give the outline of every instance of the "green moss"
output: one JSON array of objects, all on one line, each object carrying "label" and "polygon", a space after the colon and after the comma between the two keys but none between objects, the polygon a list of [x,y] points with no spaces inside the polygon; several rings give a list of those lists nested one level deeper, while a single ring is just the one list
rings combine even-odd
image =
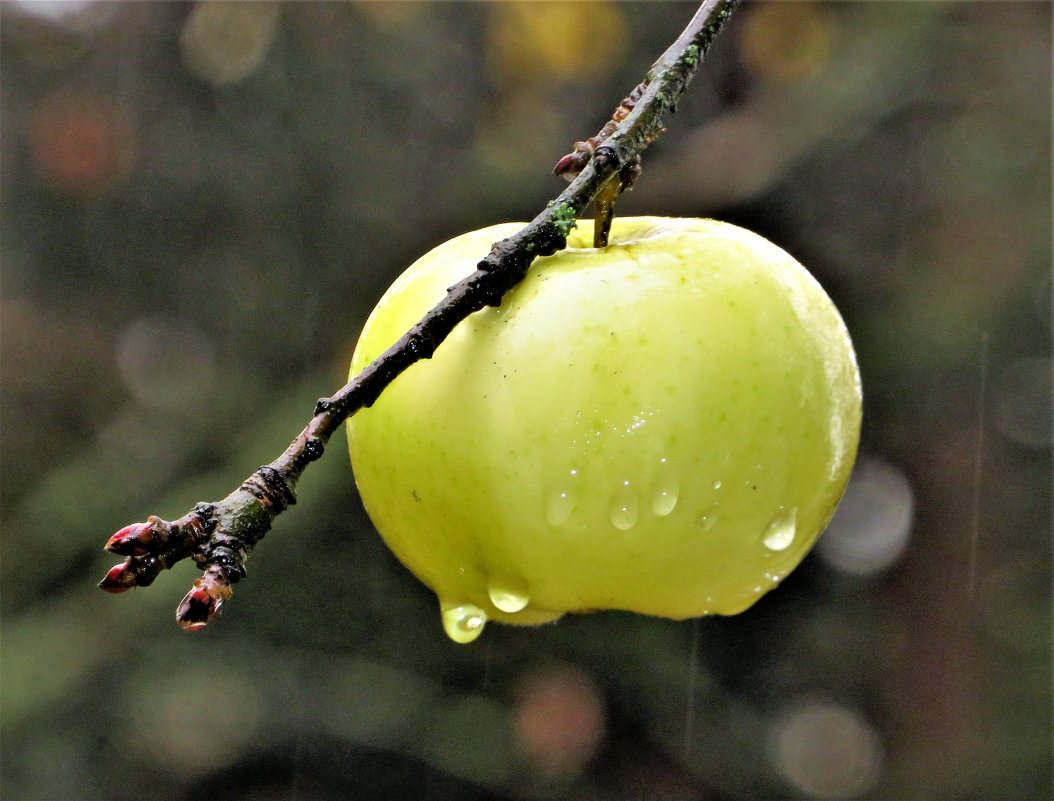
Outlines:
[{"label": "green moss", "polygon": [[577,227],[576,215],[574,211],[568,203],[564,202],[556,206],[553,210],[553,222],[565,238],[571,230]]}]

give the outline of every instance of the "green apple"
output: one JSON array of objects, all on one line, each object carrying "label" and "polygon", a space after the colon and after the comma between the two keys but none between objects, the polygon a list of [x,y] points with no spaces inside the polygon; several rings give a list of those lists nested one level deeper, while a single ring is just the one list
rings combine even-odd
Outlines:
[{"label": "green apple", "polygon": [[[535,261],[524,281],[506,294],[500,306],[475,313],[458,325],[430,359],[413,365],[349,422],[350,451],[357,485],[368,513],[390,548],[438,597],[447,634],[464,643],[476,637],[487,619],[528,625],[552,620],[565,613],[617,608],[673,618],[742,612],[798,565],[834,513],[855,459],[861,416],[861,388],[855,357],[844,323],[818,282],[785,251],[747,230],[710,219],[616,218],[607,248],[594,249],[579,230],[572,231],[565,251]],[[490,250],[491,244],[523,226],[507,223],[456,237],[416,261],[387,291],[365,325],[353,357],[352,376],[396,341]]]}]

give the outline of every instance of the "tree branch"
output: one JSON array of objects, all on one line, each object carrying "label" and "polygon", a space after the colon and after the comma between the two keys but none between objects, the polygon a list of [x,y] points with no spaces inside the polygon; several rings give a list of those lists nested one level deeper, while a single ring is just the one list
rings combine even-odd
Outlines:
[{"label": "tree branch", "polygon": [[625,99],[601,131],[559,162],[555,172],[575,177],[568,187],[522,230],[496,244],[472,274],[448,289],[447,296],[405,335],[338,392],[317,402],[313,418],[279,458],[260,468],[221,502],[198,504],[182,518],[169,522],[156,517],[120,529],[107,543],[105,549],[128,558],[111,569],[99,585],[103,590],[116,593],[151,584],[160,572],[189,557],[205,572],[177,608],[177,622],[188,631],[203,628],[231,595],[232,585],[245,575],[244,561],[279,513],[295,502],[295,487],[306,466],[320,457],[335,429],[359,409],[372,405],[394,378],[417,361],[428,358],[462,320],[487,306],[497,306],[506,292],[523,278],[534,259],[563,249],[579,215],[613,179],[619,181],[618,191],[606,191],[598,225],[609,225],[614,197],[637,176],[641,152],[660,134],[663,117],[674,110],[712,42],[740,0],[705,0],[681,35],[648,72],[643,82]]}]

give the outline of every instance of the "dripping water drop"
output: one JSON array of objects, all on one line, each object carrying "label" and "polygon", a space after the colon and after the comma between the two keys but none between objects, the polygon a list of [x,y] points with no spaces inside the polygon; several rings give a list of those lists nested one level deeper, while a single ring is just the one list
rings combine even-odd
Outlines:
[{"label": "dripping water drop", "polygon": [[486,613],[477,606],[470,604],[461,604],[457,605],[441,603],[441,613],[444,630],[450,639],[457,643],[464,644],[470,643],[479,637],[487,620]]},{"label": "dripping water drop", "polygon": [[494,606],[503,612],[511,614],[522,611],[529,604],[529,592],[526,582],[519,578],[504,576],[499,576],[491,579],[488,584],[488,595]]},{"label": "dripping water drop", "polygon": [[763,535],[763,544],[769,549],[775,551],[782,551],[788,548],[793,542],[796,535],[796,519],[797,507],[791,507],[789,510],[781,507],[780,511],[769,524]]}]

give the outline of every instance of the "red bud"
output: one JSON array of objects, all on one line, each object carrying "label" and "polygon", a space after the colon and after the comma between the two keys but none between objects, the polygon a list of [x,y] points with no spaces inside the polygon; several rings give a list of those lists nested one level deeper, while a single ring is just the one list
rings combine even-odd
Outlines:
[{"label": "red bud", "polygon": [[111,552],[126,556],[147,554],[149,546],[154,538],[153,527],[151,523],[134,523],[121,529],[112,536],[104,547]]},{"label": "red bud", "polygon": [[222,606],[222,601],[213,597],[207,590],[200,586],[195,586],[184,598],[177,608],[176,615],[177,623],[184,629],[188,631],[196,631],[205,627],[212,619]]},{"label": "red bud", "polygon": [[577,153],[572,153],[564,156],[558,161],[553,170],[553,175],[564,175],[568,173],[576,173],[581,171],[582,167],[580,163],[580,159]]},{"label": "red bud", "polygon": [[104,578],[98,585],[104,591],[116,594],[132,589],[136,586],[136,572],[129,562],[123,562],[110,569]]}]

